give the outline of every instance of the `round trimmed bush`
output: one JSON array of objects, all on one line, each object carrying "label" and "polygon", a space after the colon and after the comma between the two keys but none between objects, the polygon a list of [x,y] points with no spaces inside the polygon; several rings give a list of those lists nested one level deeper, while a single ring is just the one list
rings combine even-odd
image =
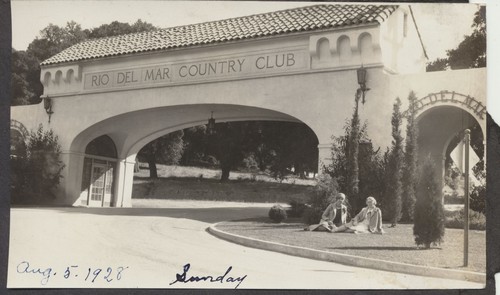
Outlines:
[{"label": "round trimmed bush", "polygon": [[268,215],[271,220],[276,223],[280,223],[281,222],[287,218],[287,214],[285,209],[280,205],[274,205],[270,210]]}]

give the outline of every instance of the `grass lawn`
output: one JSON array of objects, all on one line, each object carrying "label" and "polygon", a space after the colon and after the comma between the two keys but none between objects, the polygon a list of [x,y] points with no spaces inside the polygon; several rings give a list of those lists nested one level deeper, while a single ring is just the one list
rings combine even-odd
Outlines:
[{"label": "grass lawn", "polygon": [[[184,178],[207,179],[220,179],[221,175],[221,169],[214,169],[199,167],[181,166],[157,164],[157,173],[160,178]],[[267,173],[262,171],[254,172],[231,171],[229,177],[230,180],[269,182],[279,183],[279,181]],[[302,179],[294,175],[290,175],[280,182],[288,184],[306,185],[308,186],[317,184],[315,179]],[[139,164],[140,171],[134,173],[134,177],[141,179],[149,178],[149,169],[147,164]]]},{"label": "grass lawn", "polygon": [[285,244],[366,257],[398,262],[420,265],[473,271],[486,273],[486,236],[485,231],[469,231],[469,264],[468,268],[463,268],[463,230],[455,229],[446,229],[443,243],[430,249],[418,249],[414,243],[413,230],[413,224],[400,224],[394,228],[388,228],[384,225],[385,235],[365,234],[310,232],[303,230],[304,224],[298,219],[288,219],[280,224],[271,223],[268,217],[220,223],[217,228],[224,231],[244,236]]},{"label": "grass lawn", "polygon": [[277,203],[287,203],[292,200],[297,200],[306,201],[314,187],[310,186],[287,184],[269,182],[232,180],[222,183],[215,179],[172,178],[160,178],[153,181],[136,177],[134,181],[132,196],[133,199],[163,199],[178,200],[182,199],[197,200],[224,201],[249,202]]},{"label": "grass lawn", "polygon": [[220,171],[204,168],[158,165],[158,179],[154,180],[149,179],[149,170],[143,167],[134,176],[132,199],[154,199],[187,200],[224,201],[242,202],[285,203],[295,200],[306,202],[309,198],[316,180],[300,179],[290,179],[286,182],[280,183],[265,174],[257,174],[238,172],[231,172],[229,182],[219,183]]}]

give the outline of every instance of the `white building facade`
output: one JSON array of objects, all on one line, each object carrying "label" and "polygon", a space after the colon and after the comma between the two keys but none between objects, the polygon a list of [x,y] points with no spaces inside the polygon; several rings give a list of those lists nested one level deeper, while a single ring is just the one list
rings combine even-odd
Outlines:
[{"label": "white building facade", "polygon": [[368,133],[374,145],[384,149],[391,144],[391,116],[393,103],[398,96],[406,109],[408,93],[413,90],[419,99],[420,155],[433,157],[443,172],[446,149],[453,136],[476,122],[480,124],[485,138],[486,104],[486,69],[425,73],[426,55],[410,5],[351,5],[325,4],[226,20],[86,41],[69,48],[42,63],[41,80],[44,86],[44,98],[51,106],[50,123],[45,104],[11,107],[12,129],[35,130],[41,123],[45,129],[52,129],[59,138],[65,168],[55,203],[78,206],[130,206],[135,158],[140,149],[152,140],[174,131],[206,123],[212,112],[217,122],[264,120],[303,122],[314,131],[318,139],[319,165],[329,162],[332,135],[342,136],[346,119],[351,117],[355,102],[354,98],[358,85],[356,71],[362,66],[367,69],[367,83],[366,103],[360,106],[360,120],[368,122]]}]

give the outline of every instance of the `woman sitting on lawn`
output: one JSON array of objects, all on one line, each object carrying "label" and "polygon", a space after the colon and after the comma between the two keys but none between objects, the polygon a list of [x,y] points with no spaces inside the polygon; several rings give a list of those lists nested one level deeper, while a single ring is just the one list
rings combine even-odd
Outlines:
[{"label": "woman sitting on lawn", "polygon": [[[320,224],[314,224],[304,228],[304,230],[313,231],[331,231],[335,226],[334,222],[338,220],[339,224],[346,224],[347,207],[343,204],[346,198],[343,193],[339,193],[337,197],[332,199],[331,203],[325,210],[319,223]],[[340,222],[339,220],[335,218],[340,217]]]},{"label": "woman sitting on lawn", "polygon": [[381,234],[383,233],[382,224],[382,214],[380,209],[376,207],[376,200],[370,196],[366,201],[367,207],[363,208],[350,222],[338,227],[333,226],[331,233],[340,232],[365,233],[376,233]]}]

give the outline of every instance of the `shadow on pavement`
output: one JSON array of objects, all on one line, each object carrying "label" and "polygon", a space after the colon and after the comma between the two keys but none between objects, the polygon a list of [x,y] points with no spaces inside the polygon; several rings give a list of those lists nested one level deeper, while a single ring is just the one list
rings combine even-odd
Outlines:
[{"label": "shadow on pavement", "polygon": [[[346,250],[410,250],[412,251],[417,250],[421,250],[415,246],[411,247],[404,247],[384,246],[357,246],[347,246],[345,247],[329,247],[326,249],[337,250],[343,249]],[[431,248],[434,249],[438,249],[440,250],[442,248]]]},{"label": "shadow on pavement", "polygon": [[118,218],[121,216],[134,216],[157,217],[180,218],[189,219],[209,223],[214,223],[222,221],[227,221],[247,218],[253,218],[267,215],[268,208],[250,207],[233,207],[211,208],[97,208],[75,207],[53,207],[49,208],[45,207],[34,207],[17,208],[20,210],[40,210],[55,211],[59,213],[74,214],[89,214],[111,216],[115,216]]}]

